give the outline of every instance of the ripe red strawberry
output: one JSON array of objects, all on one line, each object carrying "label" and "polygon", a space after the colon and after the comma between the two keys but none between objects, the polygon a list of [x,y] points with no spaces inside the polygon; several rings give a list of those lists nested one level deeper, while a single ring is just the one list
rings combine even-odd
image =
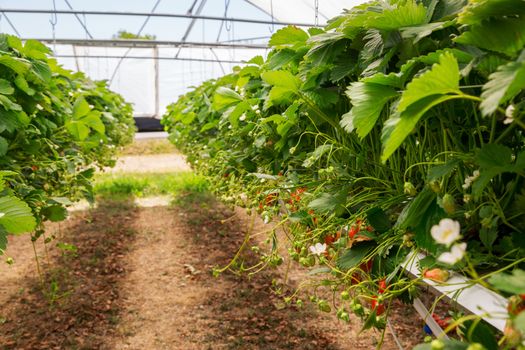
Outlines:
[{"label": "ripe red strawberry", "polygon": [[385,309],[385,308],[384,304],[378,302],[376,296],[373,296],[371,302],[371,309],[376,311],[376,315],[380,316],[381,315],[384,313]]},{"label": "ripe red strawberry", "polygon": [[336,239],[333,235],[329,235],[325,237],[324,242],[328,245],[332,245],[333,243]]},{"label": "ripe red strawberry", "polygon": [[366,273],[369,273],[372,269],[373,264],[373,260],[372,259],[368,260],[368,261],[361,264],[360,264],[359,268]]},{"label": "ripe red strawberry", "polygon": [[354,237],[359,231],[357,227],[356,226],[352,226],[348,233],[349,234],[349,238],[354,238]]},{"label": "ripe red strawberry", "polygon": [[381,279],[378,283],[378,292],[381,294],[383,294],[387,288],[387,286],[386,279]]},{"label": "ripe red strawberry", "polygon": [[507,306],[507,311],[508,311],[510,315],[517,315],[521,313],[521,312],[525,310],[525,302],[523,302],[523,298],[521,294],[520,296],[512,296],[509,298],[509,302]]},{"label": "ripe red strawberry", "polygon": [[299,188],[294,191],[290,193],[291,200],[298,202],[301,200],[301,195],[307,190],[304,188]]},{"label": "ripe red strawberry", "polygon": [[278,195],[277,193],[271,193],[267,195],[265,199],[265,202],[267,206],[275,205],[277,201]]},{"label": "ripe red strawberry", "polygon": [[447,317],[443,318],[438,315],[434,313],[433,315],[432,313],[432,317],[437,324],[443,329],[447,328],[451,323],[452,322],[452,318],[451,317]]}]

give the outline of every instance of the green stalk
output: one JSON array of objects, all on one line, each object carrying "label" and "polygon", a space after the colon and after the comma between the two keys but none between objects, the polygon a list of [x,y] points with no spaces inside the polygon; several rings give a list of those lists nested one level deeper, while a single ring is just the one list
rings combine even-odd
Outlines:
[{"label": "green stalk", "polygon": [[301,92],[299,90],[298,94],[314,112],[325,121],[331,125],[337,131],[344,131],[340,125],[322,111],[311,99]]},{"label": "green stalk", "polygon": [[497,118],[495,114],[494,114],[492,118],[491,124],[491,128],[489,140],[489,143],[494,143],[495,134],[496,130],[497,122]]}]

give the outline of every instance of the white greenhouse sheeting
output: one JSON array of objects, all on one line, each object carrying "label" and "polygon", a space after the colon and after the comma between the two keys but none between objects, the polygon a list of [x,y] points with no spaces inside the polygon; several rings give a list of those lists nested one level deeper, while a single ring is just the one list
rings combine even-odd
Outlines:
[{"label": "white greenhouse sheeting", "polygon": [[[67,69],[83,71],[94,80],[109,80],[119,63],[120,58],[102,58],[98,56],[120,57],[127,53],[127,58],[122,61],[110,86],[115,91],[123,95],[125,99],[133,103],[135,116],[156,116],[155,77],[155,61],[144,57],[154,57],[154,48],[133,48],[128,52],[128,48],[80,46],[62,45],[55,45],[55,52],[60,63]],[[174,101],[181,95],[188,91],[189,87],[198,85],[205,80],[216,78],[230,72],[237,63],[188,61],[182,60],[158,59],[159,114],[157,118],[164,114],[166,106]],[[257,55],[266,55],[266,50],[256,49],[234,49],[214,48],[213,52],[207,48],[182,48],[178,57],[182,59],[199,59],[216,60],[215,54],[219,60],[232,61],[246,61]],[[174,58],[179,49],[170,47],[158,47],[158,57]],[[65,57],[60,56],[77,56],[77,58]],[[90,59],[84,56],[97,56]],[[142,57],[134,60],[130,57]]]},{"label": "white greenhouse sheeting", "polygon": [[[272,14],[276,20],[287,22],[308,23],[315,23],[315,0],[245,0],[267,13]],[[349,9],[367,1],[361,0],[318,0],[318,20],[320,25],[324,25],[330,19],[341,14],[344,9]]]},{"label": "white greenhouse sheeting", "polygon": [[[132,48],[114,47],[106,45],[102,46],[60,45],[50,45],[60,64],[69,69],[82,71],[95,80],[108,80],[114,75],[109,88],[123,95],[126,100],[134,104],[135,117],[144,116],[161,117],[165,112],[166,106],[188,91],[191,86],[197,86],[206,80],[219,77],[230,72],[237,63],[220,61],[246,61],[257,55],[267,56],[267,49],[230,48],[176,48],[172,46],[158,46],[158,52],[153,48]],[[319,25],[324,25],[327,20],[340,14],[346,8],[350,8],[366,1],[360,0],[238,0],[233,2],[227,16],[241,17],[233,7],[243,8],[243,4],[257,11],[255,7],[262,11],[260,19],[271,19],[272,14],[275,21],[315,24],[316,18],[316,2],[318,6],[317,19]],[[208,22],[199,20],[194,31],[202,30],[202,42],[214,42],[209,38],[217,36],[216,31],[221,32],[230,40],[248,43],[253,42],[246,37],[258,35],[262,38],[267,38],[281,26],[265,25],[257,32],[245,32],[239,24],[235,32],[233,24],[225,23],[222,29],[212,27]],[[217,4],[202,0],[205,9],[209,6],[216,7]],[[184,60],[164,59],[177,57]],[[114,17],[115,21],[120,21],[122,17]],[[221,17],[222,13],[210,13]],[[185,25],[177,29],[184,31]],[[200,41],[193,36],[192,41]],[[153,59],[155,55],[161,59],[157,60]],[[121,61],[120,56],[128,57]],[[173,38],[170,40],[179,40],[182,38]]]}]

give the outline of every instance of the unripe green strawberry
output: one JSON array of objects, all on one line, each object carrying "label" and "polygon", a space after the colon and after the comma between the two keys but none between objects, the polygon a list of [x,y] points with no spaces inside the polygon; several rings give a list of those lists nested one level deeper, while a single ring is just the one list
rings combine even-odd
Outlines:
[{"label": "unripe green strawberry", "polygon": [[350,321],[350,317],[348,313],[344,308],[340,308],[337,312],[337,317],[341,320],[346,321],[344,322],[348,322]]},{"label": "unripe green strawberry", "polygon": [[455,211],[456,210],[455,201],[452,195],[448,194],[445,194],[442,199],[442,206],[446,213],[447,212],[449,214],[453,214]]},{"label": "unripe green strawberry", "polygon": [[432,191],[436,193],[440,193],[441,191],[441,186],[439,182],[435,180],[429,183],[429,185]]},{"label": "unripe green strawberry", "polygon": [[331,307],[330,306],[326,300],[319,300],[317,304],[318,304],[318,307],[321,311],[329,313],[331,311]]},{"label": "unripe green strawberry", "polygon": [[411,196],[415,196],[417,193],[415,186],[410,182],[405,182],[404,185],[404,193]]},{"label": "unripe green strawberry", "polygon": [[443,350],[445,347],[444,343],[440,340],[438,339],[436,339],[431,342],[431,349],[434,350]]},{"label": "unripe green strawberry", "polygon": [[364,314],[364,309],[361,303],[355,299],[350,304],[351,309],[355,314],[359,316],[363,316]]},{"label": "unripe green strawberry", "polygon": [[412,284],[410,286],[409,284],[408,291],[409,297],[412,299],[418,296],[419,290],[416,285]]},{"label": "unripe green strawberry", "polygon": [[307,267],[309,266],[308,258],[304,257],[300,257],[302,258],[299,258],[299,262],[302,266]]}]

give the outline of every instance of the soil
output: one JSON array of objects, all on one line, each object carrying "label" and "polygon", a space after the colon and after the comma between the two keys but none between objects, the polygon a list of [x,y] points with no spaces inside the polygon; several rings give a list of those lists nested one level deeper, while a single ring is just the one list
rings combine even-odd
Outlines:
[{"label": "soil", "polygon": [[116,173],[120,172],[151,173],[179,172],[184,171],[190,171],[191,169],[188,164],[187,164],[183,155],[176,153],[170,153],[168,154],[133,155],[124,156],[120,157],[114,167],[105,169],[108,172],[112,172]]},{"label": "soil", "polygon": [[[0,349],[335,349],[374,349],[379,338],[379,332],[369,331],[359,334],[362,322],[354,317],[349,324],[338,321],[333,313],[322,313],[306,301],[303,308],[286,306],[272,288],[272,280],[283,280],[283,270],[265,270],[251,277],[226,272],[217,277],[212,277],[213,266],[226,266],[241,244],[251,219],[227,209],[210,198],[191,196],[170,207],[164,206],[140,208],[130,202],[102,202],[94,209],[74,212],[65,223],[49,225],[47,232],[57,236],[47,247],[47,257],[40,238],[37,249],[45,281],[41,283],[34,263],[33,250],[28,236],[15,237],[9,241],[7,255],[15,258],[15,265],[1,265],[2,281],[0,288]],[[398,305],[394,312],[392,323],[403,345],[408,348],[422,340],[422,324],[410,307]],[[387,332],[383,349],[397,349],[392,336]],[[303,271],[297,267],[288,272],[292,285]],[[247,264],[256,262],[253,253],[248,248],[243,257]]]},{"label": "soil", "polygon": [[139,133],[135,134],[135,138],[134,142],[124,147],[119,153],[120,156],[139,155],[165,154],[176,153],[180,153],[175,147],[167,138],[167,133],[157,132],[151,133],[145,132],[147,133]]}]

